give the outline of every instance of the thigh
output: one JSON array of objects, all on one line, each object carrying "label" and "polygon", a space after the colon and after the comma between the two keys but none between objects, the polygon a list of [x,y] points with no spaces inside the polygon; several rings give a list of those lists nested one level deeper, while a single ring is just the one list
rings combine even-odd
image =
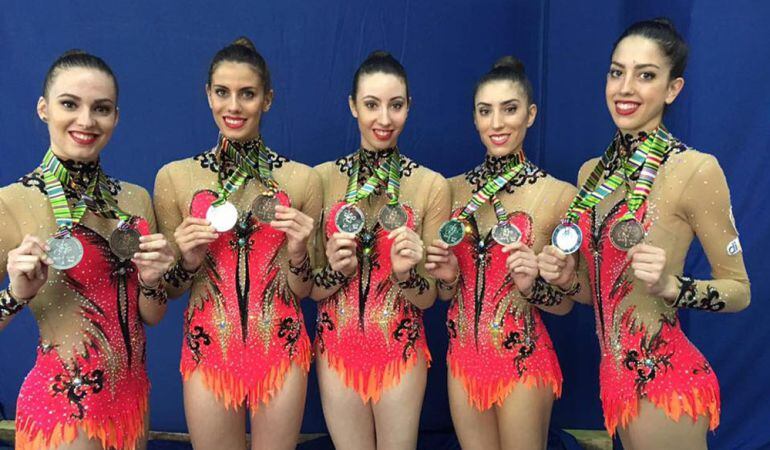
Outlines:
[{"label": "thigh", "polygon": [[625,431],[628,440],[623,440],[624,447],[628,441],[634,450],[644,450],[653,449],[657,450],[676,449],[698,450],[707,448],[707,435],[709,423],[709,418],[705,416],[699,416],[697,421],[693,421],[689,415],[683,414],[677,422],[666,416],[665,412],[646,400],[639,400],[639,415],[631,421]]},{"label": "thigh", "polygon": [[89,439],[88,435],[84,429],[78,427],[77,436],[71,443],[59,445],[55,450],[102,450],[104,449],[98,438]]},{"label": "thigh", "polygon": [[374,420],[370,404],[365,404],[357,392],[346,386],[336,371],[329,366],[325,358],[322,356],[316,359],[316,365],[323,411],[328,430],[337,450],[374,450],[376,447],[374,427]]},{"label": "thigh", "polygon": [[245,410],[242,406],[235,409],[227,409],[205,385],[201,373],[196,370],[184,384],[184,408],[192,445],[197,450],[242,450],[246,449],[245,426]]},{"label": "thigh", "polygon": [[521,383],[517,383],[502,405],[495,407],[498,417],[498,428],[500,432],[501,448],[506,450],[531,449],[545,449],[547,445],[548,430],[554,398],[553,390],[550,385],[540,387],[536,386],[529,387]]},{"label": "thigh", "polygon": [[469,402],[468,395],[460,380],[455,378],[448,368],[448,393],[451,415],[456,434],[463,450],[496,450],[500,448],[497,425],[497,417],[494,407],[482,412],[477,409]]},{"label": "thigh", "polygon": [[303,369],[293,363],[280,390],[267,405],[261,403],[251,406],[250,418],[251,422],[251,450],[270,449],[294,449],[297,443],[301,426],[305,402],[307,386],[307,375]]},{"label": "thigh", "polygon": [[377,445],[377,450],[402,449],[412,449],[416,448],[421,409],[425,391],[427,376],[427,363],[420,353],[417,362],[411,369],[402,376],[399,384],[392,387],[383,392],[379,401],[372,406],[375,424]]}]

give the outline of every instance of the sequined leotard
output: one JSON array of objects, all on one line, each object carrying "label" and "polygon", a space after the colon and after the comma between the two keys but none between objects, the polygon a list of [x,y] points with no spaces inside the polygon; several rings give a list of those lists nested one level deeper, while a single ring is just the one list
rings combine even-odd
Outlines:
[{"label": "sequined leotard", "polygon": [[[685,414],[694,420],[700,415],[709,415],[711,430],[719,424],[720,399],[717,379],[709,363],[682,332],[676,309],[665,305],[663,298],[647,295],[645,284],[635,278],[624,253],[613,246],[608,236],[613,224],[626,212],[625,189],[619,188],[595,207],[582,214],[579,223],[585,237],[580,252],[589,272],[596,318],[596,329],[601,349],[600,386],[606,428],[612,435],[618,426],[625,426],[637,415],[639,399],[649,400],[675,421]],[[678,276],[682,290],[676,306],[713,311],[742,309],[738,305],[748,303],[749,284],[731,211],[729,192],[723,172],[714,157],[689,148],[678,140],[672,139],[669,152],[656,177],[649,198],[635,214],[647,231],[644,243],[665,249],[667,261],[664,274]],[[702,244],[712,268],[714,280],[697,280],[681,277],[687,252],[695,235]],[[626,155],[638,145],[638,138],[616,136]],[[582,167],[579,178],[581,184],[598,162],[595,158]],[[619,165],[623,156],[615,155],[615,162],[605,172],[605,177]]]}]

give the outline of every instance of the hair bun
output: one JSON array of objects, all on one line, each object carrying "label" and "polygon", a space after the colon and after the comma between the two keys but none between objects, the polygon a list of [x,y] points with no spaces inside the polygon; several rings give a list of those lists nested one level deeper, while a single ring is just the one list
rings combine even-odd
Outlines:
[{"label": "hair bun", "polygon": [[376,50],[372,52],[367,56],[366,60],[392,58],[392,55],[388,52],[384,50]]},{"label": "hair bun", "polygon": [[233,41],[231,45],[241,46],[246,48],[250,50],[251,51],[256,52],[256,48],[252,41],[248,38],[244,36],[240,36]]},{"label": "hair bun", "polygon": [[652,20],[653,23],[663,26],[672,30],[676,29],[673,23],[669,18],[665,17],[658,17]]},{"label": "hair bun", "polygon": [[497,60],[493,66],[492,70],[499,69],[509,69],[520,74],[525,74],[525,69],[524,64],[517,58],[509,55],[501,57]]},{"label": "hair bun", "polygon": [[60,58],[72,57],[73,56],[87,55],[87,52],[84,51],[80,49],[70,49],[61,54]]}]

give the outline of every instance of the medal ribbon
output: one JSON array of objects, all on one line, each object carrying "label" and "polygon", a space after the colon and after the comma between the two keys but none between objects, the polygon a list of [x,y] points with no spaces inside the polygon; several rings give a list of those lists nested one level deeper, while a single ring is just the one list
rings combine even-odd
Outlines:
[{"label": "medal ribbon", "polygon": [[501,189],[513,178],[521,172],[527,163],[523,157],[524,156],[514,155],[513,159],[507,164],[502,174],[493,179],[489,179],[483,187],[473,195],[468,203],[458,217],[461,220],[467,219],[471,215],[484,203],[489,202],[493,205],[498,222],[504,222],[508,220],[508,215],[502,204],[495,194]]},{"label": "medal ribbon", "polygon": [[81,220],[88,208],[85,199],[87,197],[92,197],[96,190],[99,178],[98,173],[87,187],[86,191],[76,203],[71,211],[64,191],[63,184],[69,184],[70,176],[66,168],[59,160],[49,147],[40,166],[43,176],[45,184],[45,189],[51,205],[56,223],[57,229],[60,231],[69,230]]},{"label": "medal ribbon", "polygon": [[370,196],[382,182],[387,184],[387,192],[389,199],[388,204],[397,204],[400,190],[400,155],[397,149],[394,149],[390,156],[379,165],[373,169],[374,173],[367,179],[363,186],[358,187],[358,178],[360,171],[360,154],[356,156],[349,179],[345,197],[346,203],[351,204],[356,203]]},{"label": "medal ribbon", "polygon": [[218,146],[219,151],[234,161],[235,170],[227,179],[222,180],[221,170],[219,174],[219,187],[217,198],[213,203],[214,206],[219,206],[225,203],[229,197],[242,186],[249,176],[259,180],[272,192],[278,191],[278,184],[274,179],[268,161],[269,149],[265,146],[261,137],[257,140],[256,147],[244,147],[245,151],[240,152],[231,141],[224,136],[220,134]]},{"label": "medal ribbon", "polygon": [[599,187],[599,180],[617,150],[617,139],[613,140],[573,200],[566,214],[565,221],[571,223],[576,223],[582,213],[595,206],[625,182],[627,176],[635,172],[639,167],[643,167],[640,177],[632,193],[628,196],[627,201],[629,211],[621,220],[632,218],[635,212],[647,198],[663,157],[668,150],[668,133],[662,125],[648,136],[619,170],[614,171]]}]

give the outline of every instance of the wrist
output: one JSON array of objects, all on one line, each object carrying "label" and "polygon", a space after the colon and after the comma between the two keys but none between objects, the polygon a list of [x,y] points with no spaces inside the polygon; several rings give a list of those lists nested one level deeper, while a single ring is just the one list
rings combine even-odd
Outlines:
[{"label": "wrist", "polygon": [[307,259],[309,262],[309,256],[307,250],[302,250],[304,251],[289,253],[289,262],[290,266],[294,267],[298,267],[302,266]]},{"label": "wrist", "polygon": [[25,304],[32,300],[36,294],[30,294],[26,293],[22,294],[18,293],[14,288],[12,283],[9,284],[6,290],[9,296],[19,303]]},{"label": "wrist", "polygon": [[161,286],[162,277],[158,276],[159,277],[154,277],[146,278],[142,276],[141,271],[138,274],[138,280],[140,287],[148,289],[157,289]]}]

